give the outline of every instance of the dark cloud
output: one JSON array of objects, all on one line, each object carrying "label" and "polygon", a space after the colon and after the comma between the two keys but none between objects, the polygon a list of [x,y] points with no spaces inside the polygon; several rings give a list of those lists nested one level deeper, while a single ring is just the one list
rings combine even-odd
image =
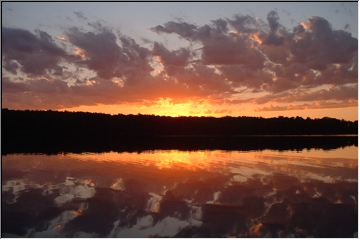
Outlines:
[{"label": "dark cloud", "polygon": [[349,24],[345,24],[344,29],[345,30],[350,30],[350,25]]},{"label": "dark cloud", "polygon": [[163,26],[158,26],[152,29],[157,32],[170,33],[176,33],[181,37],[194,42],[198,42],[202,44],[202,62],[206,65],[218,65],[241,64],[251,68],[257,68],[261,67],[264,61],[264,57],[256,49],[252,48],[248,38],[230,35],[225,20],[217,19],[219,20],[213,21],[211,25],[204,25],[200,27],[182,22],[178,23],[172,22],[167,23]]},{"label": "dark cloud", "polygon": [[178,50],[174,51],[170,51],[167,49],[160,43],[155,42],[154,45],[153,50],[153,54],[156,56],[160,56],[162,60],[162,62],[166,65],[184,66],[186,65],[188,61],[190,56],[190,52],[188,49],[182,48]]},{"label": "dark cloud", "polygon": [[302,31],[298,31],[294,33],[289,46],[294,57],[293,61],[299,62],[306,65],[310,68],[318,70],[324,70],[328,64],[338,63],[343,64],[348,64],[352,62],[355,56],[357,56],[357,39],[353,38],[350,33],[340,30],[333,31],[329,22],[321,17],[312,17],[306,25],[305,25],[308,29]]},{"label": "dark cloud", "polygon": [[219,68],[223,74],[223,76],[231,82],[234,87],[242,87],[244,86],[254,90],[263,90],[262,88],[267,84],[271,83],[272,81],[272,75],[268,72],[264,71],[261,69],[253,69],[249,68],[239,65],[226,65],[219,67]]},{"label": "dark cloud", "polygon": [[[190,46],[172,50],[168,49],[160,42],[147,42],[148,49],[124,34],[115,34],[113,30],[98,22],[87,23],[88,30],[74,27],[65,31],[66,41],[60,48],[48,33],[41,31],[34,33],[21,29],[3,28],[3,68],[8,75],[12,75],[26,79],[21,82],[8,77],[4,82],[4,103],[15,107],[21,104],[38,108],[43,104],[55,108],[103,103],[138,102],[166,97],[177,99],[195,98],[220,99],[231,99],[232,104],[248,102],[259,104],[278,103],[270,109],[285,108],[279,103],[294,103],[294,108],[301,106],[295,102],[306,102],[302,107],[317,107],[312,101],[322,102],[322,106],[349,105],[353,106],[357,99],[357,40],[349,32],[342,30],[334,30],[326,19],[319,17],[313,17],[290,30],[283,26],[276,11],[270,11],[265,22],[248,15],[237,15],[231,18],[217,19],[207,24],[198,26],[184,21],[171,21],[153,28],[154,32],[164,34],[174,34],[188,42]],[[251,97],[237,101],[233,99],[245,90],[249,93],[262,93],[263,97]],[[93,72],[95,76],[80,76],[78,68]],[[158,66],[164,68],[156,74],[152,74],[157,67],[152,61],[159,60]],[[87,21],[86,17],[80,12],[74,12],[78,18]],[[68,64],[78,70],[71,70]],[[66,66],[59,64],[62,60]]]},{"label": "dark cloud", "polygon": [[10,72],[10,73],[15,74],[16,74],[18,70],[21,66],[16,60],[8,60],[3,62],[3,68]]},{"label": "dark cloud", "polygon": [[183,22],[177,22],[172,21],[165,23],[162,27],[162,25],[155,26],[157,27],[152,28],[152,30],[158,33],[175,33],[182,37],[186,39],[192,39],[197,29],[197,28],[195,25]]},{"label": "dark cloud", "polygon": [[[265,91],[276,93],[305,86],[314,87],[324,84],[330,84],[339,85],[357,82],[357,39],[352,37],[350,33],[340,30],[333,30],[330,24],[326,19],[319,17],[311,17],[308,22],[301,23],[291,31],[282,26],[277,11],[270,11],[267,17],[268,24],[249,15],[242,16],[238,15],[230,19],[222,19],[209,25],[197,26],[184,22],[169,22],[163,25],[155,27],[154,30],[159,33],[174,33],[191,42],[198,42],[202,44],[201,55],[201,62],[206,65],[216,65],[229,82],[233,82],[235,86],[244,86],[256,90],[260,88]],[[236,30],[234,33],[229,26]]]},{"label": "dark cloud", "polygon": [[71,28],[67,33],[68,38],[71,43],[79,48],[83,51],[83,59],[80,58],[78,61],[84,64],[89,68],[97,72],[99,77],[105,78],[109,78],[114,76],[117,67],[120,62],[126,62],[127,57],[121,52],[121,48],[117,45],[116,41],[116,37],[113,33],[109,31],[104,29],[104,31],[95,33],[93,32],[83,32],[76,28]]},{"label": "dark cloud", "polygon": [[277,12],[273,10],[274,11],[270,11],[267,16],[268,24],[269,22],[270,31],[275,33],[279,27],[280,26],[279,21],[279,17]]},{"label": "dark cloud", "polygon": [[226,32],[228,29],[228,24],[226,20],[222,19],[219,19],[212,21],[213,25],[217,30],[219,32]]},{"label": "dark cloud", "polygon": [[125,77],[131,80],[131,76],[138,75],[138,73],[143,72],[149,73],[152,70],[148,63],[148,58],[150,51],[136,43],[134,40],[125,36],[118,37],[109,29],[97,25],[97,29],[93,31],[82,31],[77,28],[72,28],[67,32],[67,36],[72,44],[78,48],[77,52],[81,50],[82,56],[79,56],[77,63],[83,65],[96,72],[100,79],[110,79],[114,77]]},{"label": "dark cloud", "polygon": [[128,37],[122,36],[120,39],[122,47],[121,49],[123,56],[127,57],[122,61],[120,66],[118,64],[117,75],[124,76],[129,84],[140,83],[146,79],[151,78],[150,73],[153,69],[149,63],[151,55],[151,51],[148,49],[141,46],[133,39]]},{"label": "dark cloud", "polygon": [[153,56],[157,56],[160,57],[160,63],[163,65],[165,73],[170,76],[172,76],[178,72],[180,71],[184,71],[185,66],[189,63],[189,60],[191,56],[191,53],[189,49],[183,48],[179,49],[175,51],[171,51],[166,48],[160,43],[155,42],[154,45],[153,50],[152,52]]},{"label": "dark cloud", "polygon": [[263,66],[265,59],[257,50],[249,47],[248,39],[239,38],[235,38],[226,36],[216,36],[218,37],[210,38],[206,39],[203,43],[204,45],[202,55],[202,60],[204,64],[227,65],[233,65],[235,64],[244,66],[248,68],[255,69],[260,68]]},{"label": "dark cloud", "polygon": [[34,34],[27,30],[3,27],[2,30],[2,37],[3,43],[2,47],[3,55],[3,67],[7,70],[13,73],[20,67],[16,63],[16,62],[20,64],[22,69],[25,73],[36,75],[45,74],[47,70],[54,69],[62,58],[66,57],[66,52],[58,46],[55,43],[51,36],[47,33],[43,31],[38,31]]},{"label": "dark cloud", "polygon": [[230,19],[227,19],[227,20],[232,27],[236,30],[241,33],[251,33],[258,32],[259,30],[259,23],[256,19],[251,16],[247,15],[235,15],[234,18]]},{"label": "dark cloud", "polygon": [[89,19],[84,15],[85,14],[80,11],[74,11],[75,16],[82,20],[86,20],[85,21]]},{"label": "dark cloud", "polygon": [[201,94],[207,93],[207,95],[218,94],[225,95],[233,91],[229,83],[221,75],[217,74],[215,68],[201,64],[193,64],[191,68],[183,69],[183,71],[179,72],[174,76],[176,80],[182,84],[185,84],[188,88],[195,89]]}]

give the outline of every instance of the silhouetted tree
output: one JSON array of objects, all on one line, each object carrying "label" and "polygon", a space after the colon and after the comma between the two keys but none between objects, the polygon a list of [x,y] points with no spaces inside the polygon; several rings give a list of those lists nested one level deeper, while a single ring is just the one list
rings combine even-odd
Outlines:
[{"label": "silhouetted tree", "polygon": [[[357,121],[348,121],[325,117],[321,119],[304,119],[300,117],[292,118],[282,117],[272,118],[250,117],[224,117],[220,118],[210,117],[172,117],[149,115],[116,115],[82,112],[35,111],[23,110],[25,111],[2,109],[2,151],[25,151],[35,149],[47,149],[51,148],[59,150],[64,149],[80,150],[96,146],[106,149],[115,147],[120,148],[130,145],[134,148],[148,149],[157,144],[174,147],[178,146],[190,149],[195,146],[212,147],[221,146],[225,148],[233,146],[250,146],[264,148],[274,147],[283,148],[308,147],[313,140],[301,138],[296,138],[286,135],[324,135],[347,134],[357,134]],[[341,146],[350,142],[348,137],[341,138],[337,137],[332,143],[341,141]],[[319,145],[332,147],[328,139]],[[264,135],[272,135],[272,140],[264,140]],[[350,143],[357,144],[357,137],[352,137]]]}]

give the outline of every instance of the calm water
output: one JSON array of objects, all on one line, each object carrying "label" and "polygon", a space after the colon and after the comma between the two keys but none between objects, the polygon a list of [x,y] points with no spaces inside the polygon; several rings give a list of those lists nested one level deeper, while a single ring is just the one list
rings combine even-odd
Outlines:
[{"label": "calm water", "polygon": [[247,152],[231,151],[153,151],[137,153],[95,153],[46,155],[36,154],[12,154],[3,156],[2,207],[2,232],[4,236],[49,237],[243,237],[300,237],[304,236],[325,237],[357,237],[357,165],[357,147],[352,146],[328,151],[323,150],[285,151],[251,151]]}]

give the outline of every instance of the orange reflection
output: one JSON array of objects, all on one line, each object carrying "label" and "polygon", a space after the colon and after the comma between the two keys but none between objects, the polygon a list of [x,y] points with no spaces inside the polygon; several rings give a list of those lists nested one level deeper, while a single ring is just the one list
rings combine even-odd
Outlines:
[{"label": "orange reflection", "polygon": [[155,162],[155,166],[156,166],[161,169],[171,168],[176,167],[182,167],[191,170],[195,170],[198,168],[204,169],[208,169],[209,168],[211,163],[210,163],[206,153],[202,151],[195,155],[191,152],[174,150],[169,152],[164,152],[157,154],[159,160]]},{"label": "orange reflection", "polygon": [[92,154],[67,154],[62,156],[66,158],[76,159],[84,161],[114,162],[122,163],[139,164],[145,166],[151,166],[155,167],[159,169],[163,169],[178,168],[190,170],[205,169],[210,169],[214,159],[218,159],[222,155],[221,151],[214,151],[210,152],[204,151],[199,151],[193,152],[187,151],[171,150],[169,151],[152,151],[144,152],[140,154],[136,153],[129,153],[125,152],[123,153],[111,152]]},{"label": "orange reflection", "polygon": [[[233,174],[241,174],[242,177],[249,178],[256,174],[265,175],[275,172],[282,172],[287,174],[296,175],[300,178],[311,178],[330,182],[335,180],[335,178],[328,176],[325,172],[320,174],[317,172],[312,173],[307,169],[323,169],[340,168],[357,169],[357,147],[354,146],[345,148],[328,151],[312,150],[277,152],[269,150],[248,152],[234,151],[229,152],[220,150],[212,151],[189,151],[169,150],[149,151],[140,153],[123,153],[111,152],[91,154],[66,154],[62,156],[66,161],[76,160],[98,162],[114,162],[124,164],[131,164],[145,166],[160,169],[160,170],[173,169],[193,171],[204,171],[227,172]],[[351,179],[355,176],[347,176]]]},{"label": "orange reflection", "polygon": [[62,224],[55,224],[52,228],[55,230],[59,230],[63,228]]},{"label": "orange reflection", "polygon": [[[121,170],[126,166],[130,168],[137,166],[141,166],[145,169],[157,172],[161,169],[161,172],[170,174],[176,172],[188,173],[193,172],[211,172],[233,176],[232,181],[244,181],[257,175],[270,175],[274,173],[282,173],[287,175],[291,175],[303,180],[312,179],[328,182],[334,182],[342,179],[348,181],[356,181],[357,177],[357,147],[354,146],[330,151],[322,150],[305,150],[297,152],[293,151],[278,152],[269,150],[261,151],[249,151],[245,152],[237,151],[224,151],[220,150],[210,151],[190,151],[168,150],[148,151],[139,153],[129,152],[124,152],[120,153],[116,152],[75,154],[76,153],[49,156],[45,155],[30,155],[18,154],[8,155],[4,157],[4,166],[14,168],[34,168],[34,162],[41,161],[43,165],[51,169],[68,168],[68,162],[74,168],[88,165],[97,168],[101,166],[109,166],[103,169],[108,172],[109,168]],[[85,179],[83,181],[91,185],[92,181]]]},{"label": "orange reflection", "polygon": [[85,209],[81,208],[80,209],[71,211],[71,214],[75,217],[77,217],[83,215],[85,211]]}]

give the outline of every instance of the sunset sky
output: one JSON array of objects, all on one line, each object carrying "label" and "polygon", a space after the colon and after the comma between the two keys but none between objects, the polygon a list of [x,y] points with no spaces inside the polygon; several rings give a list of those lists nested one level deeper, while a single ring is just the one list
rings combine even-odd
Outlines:
[{"label": "sunset sky", "polygon": [[132,3],[8,3],[2,3],[2,92],[3,108],[18,109],[44,109],[133,114],[151,114],[177,116],[181,115],[202,116],[256,116],[271,117],[275,116],[332,117],[354,120],[358,118],[358,82],[357,77],[358,67],[357,36],[358,8],[357,3],[239,3]]}]

